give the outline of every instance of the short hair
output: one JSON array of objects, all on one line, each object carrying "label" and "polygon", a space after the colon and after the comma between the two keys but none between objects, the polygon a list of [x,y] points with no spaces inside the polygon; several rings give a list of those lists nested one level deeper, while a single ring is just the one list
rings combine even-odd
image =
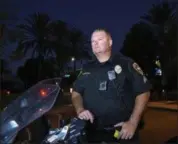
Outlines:
[{"label": "short hair", "polygon": [[109,37],[111,37],[111,33],[105,28],[98,28],[94,30],[93,33],[96,32],[102,31],[106,33]]}]

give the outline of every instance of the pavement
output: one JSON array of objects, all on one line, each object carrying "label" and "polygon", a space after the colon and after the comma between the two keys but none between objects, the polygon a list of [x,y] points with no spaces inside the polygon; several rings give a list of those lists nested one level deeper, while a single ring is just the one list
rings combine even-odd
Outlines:
[{"label": "pavement", "polygon": [[157,109],[162,110],[174,111],[178,111],[178,101],[157,101],[155,102],[149,102],[148,105],[149,108]]},{"label": "pavement", "polygon": [[[150,108],[148,108],[144,115],[144,123],[145,123],[144,127],[140,132],[140,134],[141,144],[169,144],[165,142],[177,136],[178,136],[178,112],[166,110],[161,110]],[[174,142],[168,143],[171,144],[178,144],[175,139]]]}]

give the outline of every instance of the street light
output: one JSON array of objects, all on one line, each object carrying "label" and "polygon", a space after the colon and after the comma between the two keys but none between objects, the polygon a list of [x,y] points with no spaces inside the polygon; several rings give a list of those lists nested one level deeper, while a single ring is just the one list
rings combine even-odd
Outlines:
[{"label": "street light", "polygon": [[73,57],[72,56],[71,61],[75,61],[75,57]]},{"label": "street light", "polygon": [[71,60],[73,63],[73,71],[75,71],[75,57],[72,57]]}]

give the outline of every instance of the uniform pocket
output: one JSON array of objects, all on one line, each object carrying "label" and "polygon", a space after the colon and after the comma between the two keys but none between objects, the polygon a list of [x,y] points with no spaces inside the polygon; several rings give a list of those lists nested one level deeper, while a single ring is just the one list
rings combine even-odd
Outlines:
[{"label": "uniform pocket", "polygon": [[115,80],[113,80],[114,87],[118,89],[116,90],[120,90],[119,91],[123,89],[125,83],[126,77],[124,74],[119,74],[121,75],[117,75]]}]

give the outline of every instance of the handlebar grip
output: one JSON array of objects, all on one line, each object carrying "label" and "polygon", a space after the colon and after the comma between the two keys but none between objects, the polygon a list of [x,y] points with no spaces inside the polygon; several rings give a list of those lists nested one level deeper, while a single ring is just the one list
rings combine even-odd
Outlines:
[{"label": "handlebar grip", "polygon": [[71,121],[70,127],[69,130],[70,131],[69,134],[68,144],[70,144],[77,143],[79,138],[83,135],[82,132],[84,130],[86,123],[86,121],[84,120],[82,120],[78,118],[73,118]]}]

